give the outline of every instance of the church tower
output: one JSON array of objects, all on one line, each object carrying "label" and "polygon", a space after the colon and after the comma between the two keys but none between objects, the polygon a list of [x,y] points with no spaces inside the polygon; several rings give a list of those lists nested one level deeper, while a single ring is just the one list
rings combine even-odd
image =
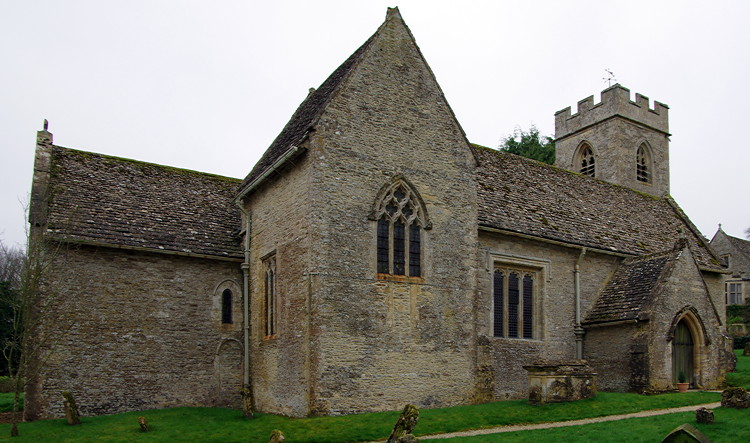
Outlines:
[{"label": "church tower", "polygon": [[571,108],[567,107],[555,114],[555,130],[556,166],[640,191],[652,195],[661,197],[669,193],[669,149],[668,106],[656,101],[651,110],[648,97],[636,93],[634,102],[630,100],[630,90],[616,84],[602,91],[600,103],[594,104],[593,95],[578,102],[576,113],[571,115]]}]

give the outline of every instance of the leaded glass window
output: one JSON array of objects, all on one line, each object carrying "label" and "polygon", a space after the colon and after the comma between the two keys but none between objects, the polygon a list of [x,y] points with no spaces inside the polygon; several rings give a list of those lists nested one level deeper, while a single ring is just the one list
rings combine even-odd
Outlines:
[{"label": "leaded glass window", "polygon": [[535,317],[535,285],[536,273],[509,269],[498,269],[493,271],[493,308],[492,333],[494,337],[520,338],[531,339],[535,338],[534,325]]},{"label": "leaded glass window", "polygon": [[415,277],[422,277],[422,258],[423,236],[422,231],[428,226],[423,205],[415,191],[403,180],[397,180],[382,190],[372,215],[377,221],[377,273]]}]

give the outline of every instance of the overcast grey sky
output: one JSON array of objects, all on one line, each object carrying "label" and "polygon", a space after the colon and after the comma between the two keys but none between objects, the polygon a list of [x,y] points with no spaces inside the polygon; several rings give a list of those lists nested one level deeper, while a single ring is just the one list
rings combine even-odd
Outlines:
[{"label": "overcast grey sky", "polygon": [[10,245],[23,243],[24,219],[21,202],[27,201],[31,183],[35,134],[47,117],[57,145],[235,177],[244,177],[283,127],[300,102],[379,27],[389,6],[398,6],[470,141],[495,148],[518,125],[526,129],[533,123],[550,136],[554,130],[554,112],[593,94],[598,103],[606,67],[612,70],[622,85],[670,106],[671,153],[671,194],[705,235],[712,236],[720,222],[728,234],[740,237],[750,224],[750,205],[747,198],[750,152],[745,132],[750,94],[744,82],[750,69],[750,2],[732,1],[433,1],[210,1],[15,1],[3,0],[0,32],[0,239]]}]

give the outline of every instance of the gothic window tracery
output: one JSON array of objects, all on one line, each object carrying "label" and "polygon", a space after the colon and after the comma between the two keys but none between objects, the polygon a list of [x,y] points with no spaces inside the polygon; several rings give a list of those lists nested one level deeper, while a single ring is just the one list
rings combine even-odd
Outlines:
[{"label": "gothic window tracery", "polygon": [[577,162],[579,167],[579,172],[584,175],[595,177],[595,158],[592,149],[590,145],[584,143],[579,149],[579,153]]},{"label": "gothic window tracery", "polygon": [[377,220],[377,273],[382,274],[415,277],[422,277],[422,260],[423,230],[429,228],[429,222],[420,198],[407,182],[401,179],[397,179],[388,186],[381,190],[371,218]]}]

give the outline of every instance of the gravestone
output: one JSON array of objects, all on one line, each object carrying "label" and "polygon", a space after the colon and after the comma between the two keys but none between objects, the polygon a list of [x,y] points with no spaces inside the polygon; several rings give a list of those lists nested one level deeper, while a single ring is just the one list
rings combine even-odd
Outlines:
[{"label": "gravestone", "polygon": [[270,437],[269,442],[270,443],[280,443],[284,442],[285,438],[283,432],[279,430],[273,430]]},{"label": "gravestone", "polygon": [[727,389],[722,392],[721,406],[739,409],[750,408],[750,393],[742,387],[733,387]]},{"label": "gravestone", "polygon": [[417,426],[419,412],[416,406],[409,404],[407,404],[395,424],[392,432],[387,441],[387,443],[415,443],[419,441],[412,435],[413,429]]},{"label": "gravestone", "polygon": [[69,425],[80,425],[80,416],[73,395],[68,391],[63,391],[62,395],[64,399],[64,407],[66,419]]},{"label": "gravestone", "polygon": [[693,426],[687,423],[686,423],[671,431],[662,441],[662,443],[712,443],[710,439]]},{"label": "gravestone", "polygon": [[703,407],[696,410],[696,419],[697,423],[702,424],[714,424],[714,414],[713,410],[707,409]]}]

